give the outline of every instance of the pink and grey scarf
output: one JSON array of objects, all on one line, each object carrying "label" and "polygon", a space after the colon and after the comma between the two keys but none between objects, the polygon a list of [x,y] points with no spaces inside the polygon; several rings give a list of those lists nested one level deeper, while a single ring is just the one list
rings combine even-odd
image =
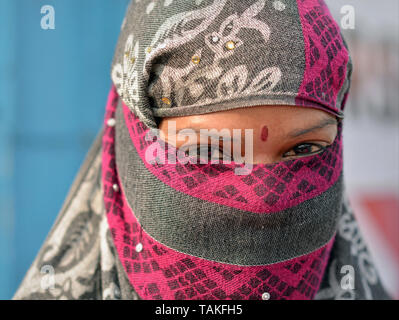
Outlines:
[{"label": "pink and grey scarf", "polygon": [[149,164],[145,157],[146,149],[154,146],[166,153],[177,153],[175,148],[167,143],[167,149],[157,140],[150,144],[145,139],[145,126],[122,102],[116,111],[115,102],[108,105],[106,122],[115,117],[117,126],[106,129],[103,140],[103,176],[105,205],[109,223],[117,251],[132,285],[143,299],[261,299],[264,294],[272,299],[306,299],[313,298],[319,287],[334,239],[341,206],[342,184],[341,135],[323,154],[280,163],[255,165],[250,175],[237,176],[234,171],[238,164]]},{"label": "pink and grey scarf", "polygon": [[[345,193],[342,146],[343,113],[350,86],[352,66],[346,43],[323,0],[239,1],[228,0],[164,1],[132,1],[126,13],[112,66],[113,85],[107,103],[104,129],[97,138],[45,243],[14,298],[127,299],[359,299],[387,298],[360,233]],[[158,163],[145,158],[146,150],[157,149],[157,156],[176,154],[176,148],[157,137],[147,138],[162,117],[201,114],[256,105],[288,105],[325,110],[340,119],[336,140],[320,154],[272,164],[256,164],[248,175],[236,175],[234,169],[242,165],[233,162],[229,164]],[[40,273],[42,265],[51,265],[55,271],[55,286],[43,288]],[[341,286],[341,267],[350,265],[355,269],[354,289]]]},{"label": "pink and grey scarf", "polygon": [[[236,164],[160,164],[145,157],[149,148],[161,150],[157,156],[167,158],[168,153],[178,154],[173,146],[162,141],[145,139],[151,128],[157,128],[157,118],[206,113],[235,108],[279,104],[318,108],[342,118],[351,75],[351,60],[339,30],[323,1],[221,1],[173,1],[167,9],[144,2],[137,3],[129,8],[113,65],[112,73],[117,93],[112,90],[106,116],[106,124],[111,120],[112,126],[106,129],[103,142],[103,172],[104,196],[109,223],[117,251],[131,283],[142,299],[313,299],[319,288],[334,240],[342,204],[342,121],[336,139],[322,154],[279,163],[255,165],[251,173],[243,177],[235,174]],[[144,29],[148,30],[145,38],[139,38]],[[117,109],[118,92],[122,99]]]}]

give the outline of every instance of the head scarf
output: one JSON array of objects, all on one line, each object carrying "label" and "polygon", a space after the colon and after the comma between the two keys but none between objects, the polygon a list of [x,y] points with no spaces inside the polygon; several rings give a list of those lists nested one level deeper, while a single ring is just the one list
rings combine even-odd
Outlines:
[{"label": "head scarf", "polygon": [[192,115],[243,107],[268,104],[300,105],[318,108],[341,117],[349,88],[352,66],[346,45],[339,29],[323,0],[239,1],[220,0],[216,1],[175,1],[159,2],[156,6],[153,1],[135,1],[129,6],[118,42],[112,68],[112,80],[124,102],[140,119],[149,128],[157,128],[157,117]]},{"label": "head scarf", "polygon": [[117,94],[112,92],[105,121],[110,124],[103,139],[103,170],[104,196],[109,222],[119,256],[133,286],[141,297],[147,299],[295,299],[312,299],[318,290],[335,236],[342,200],[342,138],[340,121],[336,140],[322,154],[271,164],[256,164],[246,176],[236,175],[237,163],[225,164],[160,163],[145,156],[158,149],[157,158],[179,153],[173,146],[158,139],[145,138],[161,117],[199,114],[242,107],[279,104],[318,108],[341,118],[350,81],[351,63],[348,51],[339,30],[323,1],[225,1],[173,1],[166,10],[160,6],[151,7],[146,1],[132,4],[129,8],[114,60],[112,74],[116,89],[123,101],[116,107]]},{"label": "head scarf", "polygon": [[[352,299],[389,299],[381,283],[345,193],[342,168],[342,121],[338,126],[338,134],[333,144],[320,154],[274,164],[256,164],[250,174],[238,176],[233,171],[239,164],[162,164],[145,160],[145,152],[155,148],[157,156],[176,153],[176,149],[157,137],[146,138],[162,117],[197,114],[258,105],[287,105],[318,108],[341,118],[348,94],[352,67],[345,42],[323,1],[307,0],[256,1],[198,0],[193,1],[171,0],[160,1],[136,0],[128,8],[118,43],[112,68],[113,85],[107,102],[104,127],[98,135],[78,173],[61,210],[38,254],[13,299]],[[349,287],[342,287],[342,270],[353,267],[355,276]]]}]

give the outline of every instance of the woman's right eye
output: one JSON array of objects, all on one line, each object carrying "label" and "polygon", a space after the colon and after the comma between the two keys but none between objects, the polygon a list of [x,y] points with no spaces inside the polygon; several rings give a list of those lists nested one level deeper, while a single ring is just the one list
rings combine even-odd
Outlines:
[{"label": "woman's right eye", "polygon": [[230,157],[228,155],[224,155],[222,147],[215,145],[193,145],[195,146],[190,146],[184,151],[186,156],[194,156],[198,158],[204,158],[208,160],[225,160]]}]

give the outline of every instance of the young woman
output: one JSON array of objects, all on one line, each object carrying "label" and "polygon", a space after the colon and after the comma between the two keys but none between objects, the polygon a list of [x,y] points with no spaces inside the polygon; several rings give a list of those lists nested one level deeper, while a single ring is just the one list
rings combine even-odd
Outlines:
[{"label": "young woman", "polygon": [[343,170],[342,145],[343,113],[350,86],[352,62],[338,26],[322,0],[243,1],[223,0],[186,1],[180,0],[154,1],[132,1],[124,20],[112,68],[113,85],[106,108],[104,130],[99,134],[80,171],[55,224],[14,298],[19,299],[49,298],[86,299],[387,299],[346,197]]}]

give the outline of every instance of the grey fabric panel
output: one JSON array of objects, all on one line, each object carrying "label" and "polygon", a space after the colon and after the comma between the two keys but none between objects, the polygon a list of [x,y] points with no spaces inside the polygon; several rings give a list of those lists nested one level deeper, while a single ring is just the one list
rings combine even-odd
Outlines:
[{"label": "grey fabric panel", "polygon": [[[254,0],[250,1],[220,0],[187,1],[183,0],[176,0],[166,7],[156,4],[151,12],[147,13],[149,1],[132,2],[128,9],[115,52],[112,68],[113,81],[126,105],[149,127],[156,127],[156,117],[175,116],[206,113],[256,105],[274,104],[295,105],[295,98],[302,81],[305,67],[305,52],[301,22],[295,0],[284,1],[285,6],[284,10],[277,10],[273,1]],[[230,52],[211,40],[217,33],[221,44],[233,39],[238,46]],[[195,66],[190,59],[195,55],[200,55],[202,61]],[[281,76],[275,78],[266,71],[277,69]],[[172,103],[166,106],[162,101],[162,97],[168,97]],[[132,44],[127,46],[129,35],[133,35]],[[200,94],[193,94],[192,90],[200,90]],[[241,80],[245,83],[242,87],[238,84]],[[151,46],[151,55],[146,51]]]},{"label": "grey fabric panel", "polygon": [[[266,43],[260,35],[259,31],[251,28],[241,28],[237,37],[244,42],[241,47],[237,48],[233,56],[220,59],[214,51],[206,45],[202,32],[195,41],[189,41],[175,54],[168,59],[167,64],[178,68],[191,63],[191,56],[201,48],[201,60],[204,64],[209,66],[208,75],[217,66],[221,67],[222,72],[219,78],[211,79],[198,78],[191,85],[189,79],[196,70],[192,70],[187,78],[185,91],[199,82],[204,88],[204,92],[199,100],[191,98],[189,94],[185,94],[181,104],[166,108],[159,102],[163,95],[162,81],[156,80],[152,89],[155,107],[153,111],[155,116],[163,117],[168,116],[177,116],[206,113],[256,105],[278,104],[287,105],[296,105],[295,98],[302,81],[305,65],[305,53],[302,30],[296,4],[291,2],[284,12],[276,11],[271,3],[267,3],[263,9],[255,18],[266,23],[270,29],[270,38]],[[221,77],[229,73],[233,68],[244,65],[248,73],[246,83],[248,84],[266,68],[278,67],[281,71],[281,78],[277,84],[271,92],[264,91],[261,95],[257,95],[254,88],[251,92],[239,94],[233,97],[226,96],[219,101],[214,93]],[[223,9],[220,15],[207,29],[209,33],[218,31],[219,27],[227,17],[238,12],[238,16],[248,8],[248,3],[235,1],[234,6],[227,4]],[[176,80],[176,90],[185,85]],[[203,74],[205,69],[200,69]],[[212,97],[208,102],[207,97]]]},{"label": "grey fabric panel", "polygon": [[156,240],[175,250],[205,259],[238,265],[265,265],[283,261],[312,252],[327,243],[335,233],[342,200],[342,175],[329,190],[292,208],[270,215],[253,213],[205,201],[178,191],[168,186],[148,171],[132,144],[129,133],[124,121],[122,109],[119,104],[116,114],[116,144],[115,148],[118,173],[128,202],[143,228],[147,232]]}]

